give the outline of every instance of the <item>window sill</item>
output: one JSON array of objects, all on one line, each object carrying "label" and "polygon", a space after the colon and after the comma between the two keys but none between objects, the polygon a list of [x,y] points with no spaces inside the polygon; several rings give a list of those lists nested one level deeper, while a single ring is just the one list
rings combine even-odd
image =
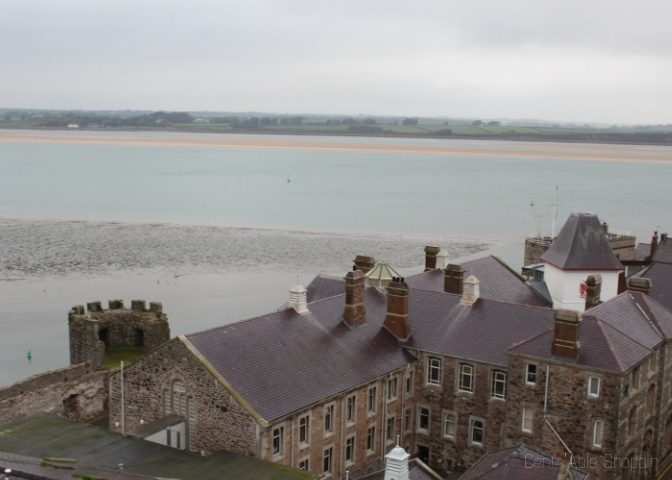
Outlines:
[{"label": "window sill", "polygon": [[468,398],[473,398],[474,394],[475,393],[461,390],[457,390],[455,394],[457,396]]},{"label": "window sill", "polygon": [[455,436],[445,436],[444,435],[443,440],[451,443],[456,443],[456,439]]},{"label": "window sill", "polygon": [[325,431],[324,434],[324,439],[332,437],[334,433],[333,430],[329,430],[331,431]]},{"label": "window sill", "polygon": [[525,388],[531,389],[535,389],[537,388],[537,384],[535,383],[530,383],[526,382],[525,384]]},{"label": "window sill", "polygon": [[440,384],[426,383],[424,386],[425,388],[433,390],[442,390],[442,385]]},{"label": "window sill", "polygon": [[424,429],[417,429],[416,432],[417,434],[428,435],[429,435],[429,431]]},{"label": "window sill", "polygon": [[492,397],[490,397],[488,401],[488,403],[498,404],[502,404],[502,405],[506,404],[506,399],[502,398]]},{"label": "window sill", "polygon": [[482,449],[484,448],[483,445],[483,443],[474,442],[470,442],[469,445],[470,447],[474,447]]},{"label": "window sill", "polygon": [[531,431],[521,430],[521,436],[530,437],[534,436],[533,435],[533,432]]}]

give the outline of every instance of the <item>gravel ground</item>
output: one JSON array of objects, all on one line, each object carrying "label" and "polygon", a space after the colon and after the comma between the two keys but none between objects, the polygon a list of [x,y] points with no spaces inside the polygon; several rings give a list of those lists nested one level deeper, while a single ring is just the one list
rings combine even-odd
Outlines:
[{"label": "gravel ground", "polygon": [[378,260],[383,260],[400,269],[424,264],[423,249],[426,244],[442,244],[453,258],[471,255],[489,249],[491,244],[456,240],[446,242],[430,238],[355,236],[269,230],[262,230],[164,224],[140,224],[105,222],[46,220],[0,219],[0,280],[12,280],[58,276],[100,276],[120,272],[134,272],[151,269],[178,275],[198,273],[215,273],[298,270],[319,273],[340,270],[349,265],[357,254],[373,255]]}]

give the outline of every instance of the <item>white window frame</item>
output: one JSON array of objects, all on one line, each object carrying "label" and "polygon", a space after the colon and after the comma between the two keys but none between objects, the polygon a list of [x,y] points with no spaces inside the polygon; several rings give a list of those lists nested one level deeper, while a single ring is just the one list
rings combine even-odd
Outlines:
[{"label": "white window frame", "polygon": [[406,382],[405,389],[406,387],[405,393],[408,395],[412,394],[413,390],[413,378],[414,372],[411,370],[406,377]]},{"label": "white window frame", "polygon": [[[593,421],[592,446],[595,448],[601,448],[603,441],[604,423],[601,419],[597,419]],[[598,436],[598,431],[599,433],[599,439]]]},{"label": "white window frame", "polygon": [[332,473],[333,467],[333,447],[329,447],[324,450],[323,457],[323,473],[328,474]]},{"label": "white window frame", "polygon": [[376,411],[377,395],[377,390],[376,386],[374,386],[369,388],[367,396],[367,406],[368,412],[373,413]]},{"label": "white window frame", "polygon": [[305,415],[299,419],[299,443],[304,444],[308,444],[310,440],[310,415]]},{"label": "white window frame", "polygon": [[355,422],[356,414],[356,394],[351,396],[347,397],[346,404],[346,421],[351,423]]},{"label": "white window frame", "polygon": [[[332,403],[328,405],[325,405],[324,410],[324,431],[328,433],[333,433],[334,425],[334,415],[335,411],[334,404]],[[327,427],[327,418],[329,418],[329,424]]]},{"label": "white window frame", "polygon": [[370,427],[367,430],[367,452],[373,453],[375,450],[375,425]]},{"label": "white window frame", "polygon": [[[601,380],[599,377],[591,376],[588,379],[588,389],[587,396],[592,398],[596,398],[600,396]],[[593,381],[597,381],[597,392],[595,393],[592,392]]]},{"label": "white window frame", "polygon": [[283,456],[284,430],[284,426],[278,426],[277,428],[273,429],[272,434],[272,452],[273,456]]},{"label": "white window frame", "polygon": [[309,467],[309,459],[305,459],[299,462],[299,464],[298,469],[301,470],[308,471]]},{"label": "white window frame", "polygon": [[347,465],[354,463],[355,451],[355,437],[353,436],[346,439],[345,446],[345,460]]},{"label": "white window frame", "polygon": [[[443,417],[443,437],[446,438],[455,440],[457,431],[457,416],[456,412],[452,411],[445,411]],[[448,433],[448,427],[449,423],[453,425],[454,433]],[[450,420],[452,416],[452,422]]]},{"label": "white window frame", "polygon": [[391,377],[387,381],[387,401],[390,402],[396,400],[398,391],[398,376]]},{"label": "white window frame", "polygon": [[[496,369],[492,369],[491,372],[491,398],[494,398],[504,400],[506,399],[507,383],[507,373],[504,371]],[[496,393],[496,386],[501,383],[502,389],[502,393],[500,394]]]},{"label": "white window frame", "polygon": [[[442,374],[442,359],[438,357],[434,357],[430,356],[427,360],[427,370],[426,385],[441,386]],[[432,375],[435,371],[437,375]]]},{"label": "white window frame", "polygon": [[386,442],[389,443],[394,441],[394,436],[396,429],[396,424],[395,417],[391,416],[387,418],[385,426],[386,431],[385,434]]},{"label": "white window frame", "polygon": [[[458,378],[458,391],[468,393],[474,393],[475,373],[475,368],[473,364],[467,363],[458,363],[458,370],[459,373]],[[463,378],[467,378],[465,377],[470,377],[470,385],[469,389],[464,388]],[[472,369],[469,374],[465,373],[466,368]]]},{"label": "white window frame", "polygon": [[[431,410],[428,406],[420,405],[417,408],[417,423],[416,430],[422,433],[429,434],[431,423]],[[427,411],[427,428],[423,428],[421,425],[423,416],[422,413],[423,409]]]},{"label": "white window frame", "polygon": [[[484,440],[485,432],[485,420],[478,418],[471,418],[470,421],[470,425],[469,438],[470,444],[474,445],[483,446],[485,439]],[[474,440],[474,432],[476,428],[476,422],[481,424],[480,431],[481,429],[481,442]]]},{"label": "white window frame", "polygon": [[[538,365],[530,363],[528,363],[527,365],[526,363],[525,376],[525,384],[528,385],[536,385],[539,371]],[[529,378],[531,373],[530,370],[531,367],[534,367],[535,372],[531,374],[534,375],[534,381],[530,381]]]},{"label": "white window frame", "polygon": [[[535,412],[533,408],[527,407],[523,407],[522,413],[521,432],[531,433],[533,432],[534,424],[534,414]],[[529,427],[526,428],[526,421],[530,422],[529,423]]]}]

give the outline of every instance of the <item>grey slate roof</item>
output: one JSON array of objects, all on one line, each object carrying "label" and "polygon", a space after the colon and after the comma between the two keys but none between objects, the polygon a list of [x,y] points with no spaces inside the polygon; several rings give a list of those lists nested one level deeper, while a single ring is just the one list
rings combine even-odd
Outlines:
[{"label": "grey slate roof", "polygon": [[[80,423],[50,414],[41,413],[0,426],[0,451],[39,458],[50,457],[78,459],[79,463],[117,471],[119,462],[124,464],[124,472],[133,475],[124,475],[123,478],[139,478],[134,475],[187,480],[303,480],[316,479],[317,475],[278,464],[220,450],[207,457],[142,440],[137,440],[88,424]],[[116,479],[122,476],[100,475],[105,478]]]},{"label": "grey slate roof", "polygon": [[657,262],[672,263],[672,241],[670,238],[666,238],[666,239],[659,242],[652,258],[652,261]]},{"label": "grey slate roof", "polygon": [[[460,264],[465,271],[465,278],[473,273],[480,282],[480,294],[481,298],[535,306],[545,306],[550,305],[538,295],[534,291],[525,281],[522,277],[508,267],[505,263],[495,256],[489,256]],[[440,270],[433,270],[406,278],[406,283],[412,288],[422,289],[443,292],[444,288],[444,273]]]},{"label": "grey slate roof", "polygon": [[439,354],[501,366],[507,366],[507,356],[505,350],[515,344],[551,328],[554,324],[554,311],[546,308],[512,304],[481,298],[471,307],[462,305],[460,295],[432,292],[423,290],[411,289],[409,297],[409,315],[413,333],[406,346]]},{"label": "grey slate roof", "polygon": [[345,291],[345,281],[343,277],[323,275],[318,274],[306,288],[307,290],[307,302],[310,303],[327,298],[343,294]]},{"label": "grey slate roof", "polygon": [[[486,453],[462,476],[459,480],[474,480],[478,479],[489,480],[556,480],[561,466],[560,461],[548,454],[524,444],[514,446]],[[576,480],[583,480],[589,476],[587,472],[572,467],[572,472]],[[530,468],[534,464],[539,468]]]},{"label": "grey slate roof", "polygon": [[652,285],[650,295],[654,300],[670,310],[672,310],[672,264],[668,263],[657,262],[636,273],[633,276],[651,279]]},{"label": "grey slate roof", "polygon": [[644,261],[646,257],[650,255],[651,243],[638,243],[635,248],[634,260]]},{"label": "grey slate roof", "polygon": [[[576,364],[592,368],[616,372],[625,372],[651,355],[652,351],[672,333],[672,313],[645,295],[637,292],[625,292],[620,295],[584,313],[580,327],[580,339],[581,348]],[[550,358],[555,329],[551,329],[518,345],[508,349],[509,352],[543,358]]]},{"label": "grey slate roof", "polygon": [[411,354],[400,348],[395,337],[382,327],[387,309],[386,298],[373,288],[366,288],[365,295],[367,322],[351,329],[342,320],[345,303],[345,295],[329,298],[309,304],[309,313],[300,315],[290,308],[263,316],[187,335],[188,339],[208,361],[265,420],[272,421],[331,396],[381,376],[415,360]]},{"label": "grey slate roof", "polygon": [[549,249],[539,258],[543,261],[564,270],[624,270],[624,268],[613,252],[597,215],[586,213],[572,213]]}]

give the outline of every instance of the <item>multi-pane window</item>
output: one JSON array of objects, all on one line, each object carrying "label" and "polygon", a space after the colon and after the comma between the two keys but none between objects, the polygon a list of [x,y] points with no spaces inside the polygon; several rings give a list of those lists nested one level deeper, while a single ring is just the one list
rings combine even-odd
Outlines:
[{"label": "multi-pane window", "polygon": [[368,391],[368,411],[371,412],[375,412],[376,408],[376,387],[371,387]]},{"label": "multi-pane window", "polygon": [[483,422],[477,420],[472,420],[471,425],[471,443],[482,444],[483,442],[484,431],[484,427]]},{"label": "multi-pane window", "polygon": [[501,399],[505,399],[506,395],[506,373],[502,371],[498,370],[492,370],[491,391],[491,397]]},{"label": "multi-pane window", "polygon": [[410,430],[411,426],[411,409],[407,409],[405,412],[404,423],[404,429],[406,430]]},{"label": "multi-pane window", "polygon": [[446,413],[444,419],[444,434],[445,436],[454,438],[456,435],[456,415],[452,413]]},{"label": "multi-pane window", "polygon": [[346,440],[345,457],[346,462],[353,462],[354,460],[354,449],[355,441],[354,437],[351,437]]},{"label": "multi-pane window", "polygon": [[308,464],[308,460],[304,460],[299,462],[299,467],[297,467],[301,470],[307,471],[309,467]]},{"label": "multi-pane window", "polygon": [[306,416],[299,419],[299,441],[302,443],[308,443],[309,439],[309,418],[310,417]]},{"label": "multi-pane window", "polygon": [[324,451],[323,464],[323,473],[331,473],[332,471],[332,460],[333,448],[329,448]]},{"label": "multi-pane window", "polygon": [[522,431],[527,432],[532,432],[533,426],[534,410],[525,406],[523,409],[522,422]]},{"label": "multi-pane window", "polygon": [[537,378],[537,365],[531,364],[527,364],[526,369],[526,383],[531,384],[536,384]]},{"label": "multi-pane window", "polygon": [[396,377],[389,379],[387,384],[388,388],[387,396],[388,400],[396,399],[397,395],[397,388],[398,386],[397,377]]},{"label": "multi-pane window", "polygon": [[430,413],[428,408],[423,407],[419,409],[418,422],[418,428],[422,430],[429,430]]},{"label": "multi-pane window", "polygon": [[333,420],[334,406],[330,405],[325,407],[324,420],[324,425],[325,431],[330,432],[332,431],[333,427]]},{"label": "multi-pane window", "polygon": [[602,443],[602,438],[603,424],[602,420],[595,420],[593,428],[593,440],[592,442],[594,447],[601,447]]},{"label": "multi-pane window", "polygon": [[346,420],[352,422],[355,418],[356,396],[352,396],[347,398],[346,413]]},{"label": "multi-pane window", "polygon": [[600,379],[596,377],[589,377],[588,386],[588,396],[593,397],[598,397],[600,392]]},{"label": "multi-pane window", "polygon": [[375,427],[370,427],[367,432],[367,449],[368,451],[372,451],[374,450],[375,442]]},{"label": "multi-pane window", "polygon": [[474,380],[474,367],[471,365],[462,363],[459,367],[459,390],[467,392],[473,392]]},{"label": "multi-pane window", "polygon": [[441,375],[442,363],[440,358],[433,357],[429,357],[428,360],[427,380],[427,384],[436,385],[441,385]]},{"label": "multi-pane window", "polygon": [[282,455],[283,437],[283,433],[284,427],[280,427],[273,430],[272,450],[274,455]]},{"label": "multi-pane window", "polygon": [[395,422],[395,417],[391,417],[387,419],[386,430],[386,439],[389,440],[393,440],[394,438]]},{"label": "multi-pane window", "polygon": [[410,394],[412,393],[413,385],[413,371],[409,372],[406,378],[406,394]]}]

